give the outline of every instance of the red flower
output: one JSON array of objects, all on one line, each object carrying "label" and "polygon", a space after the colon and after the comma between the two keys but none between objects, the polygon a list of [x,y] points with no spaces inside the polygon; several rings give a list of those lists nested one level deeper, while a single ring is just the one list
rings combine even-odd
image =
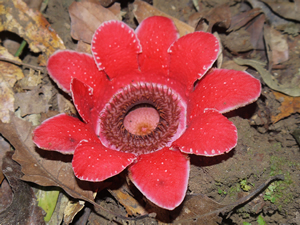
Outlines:
[{"label": "red flower", "polygon": [[35,130],[33,140],[39,148],[74,154],[72,164],[76,177],[82,180],[93,181],[102,181],[119,173],[128,167],[130,179],[149,200],[163,208],[171,210],[178,206],[183,200],[187,189],[189,173],[189,159],[187,154],[211,156],[223,154],[234,148],[237,142],[237,130],[233,123],[221,114],[253,102],[260,96],[260,82],[245,72],[221,69],[210,69],[217,57],[219,50],[219,42],[212,34],[203,32],[194,32],[178,39],[178,33],[172,21],[164,17],[150,17],[142,22],[135,32],[124,23],[117,21],[104,22],[94,34],[92,42],[92,55],[67,50],[57,52],[49,58],[47,67],[50,75],[63,90],[72,94],[73,101],[83,121],[65,114],[61,114],[45,121]]}]

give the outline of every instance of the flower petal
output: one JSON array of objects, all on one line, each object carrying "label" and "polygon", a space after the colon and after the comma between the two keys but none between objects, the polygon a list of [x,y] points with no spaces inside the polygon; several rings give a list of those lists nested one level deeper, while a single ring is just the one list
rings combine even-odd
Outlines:
[{"label": "flower petal", "polygon": [[93,37],[92,42],[92,52],[95,60],[100,71],[101,70],[105,70],[109,77],[112,79],[120,75],[126,74],[133,71],[138,70],[137,54],[141,52],[141,47],[136,35],[132,29],[124,23],[119,21],[109,21],[103,23],[96,31]]},{"label": "flower petal", "polygon": [[179,35],[177,30],[172,20],[168,18],[160,16],[153,16],[146,19],[142,21],[136,30],[137,35],[142,47],[142,53],[138,56],[141,72],[151,71],[157,74],[161,71],[163,74],[167,75],[169,68],[168,69],[169,64],[170,56],[167,51],[171,44],[178,39]]},{"label": "flower petal", "polygon": [[91,55],[85,53],[81,53],[69,50],[58,50],[48,59],[47,66],[48,71],[53,80],[58,84],[60,88],[67,92],[70,92],[70,86],[72,78],[76,78],[92,87],[95,85],[95,80],[100,79],[107,79],[104,73],[98,70],[93,58]]},{"label": "flower petal", "polygon": [[91,121],[91,111],[94,106],[93,95],[93,88],[89,87],[88,85],[83,83],[74,77],[71,82],[71,91],[73,99],[74,104],[77,110],[81,117],[86,123],[90,123]]},{"label": "flower petal", "polygon": [[214,69],[204,76],[199,82],[196,87],[194,91],[190,96],[191,112],[194,117],[197,113],[197,112],[202,111],[206,108],[213,108],[223,113],[230,111],[255,101],[260,95],[261,90],[261,86],[260,81],[253,77],[249,74],[245,72],[232,70],[222,69]]},{"label": "flower petal", "polygon": [[171,77],[185,84],[188,90],[191,90],[195,81],[203,76],[212,65],[217,58],[220,46],[219,47],[219,42],[215,36],[209,33],[201,32],[194,32],[184,36],[180,38],[170,47],[169,52],[171,56],[170,67],[170,77]]},{"label": "flower petal", "polygon": [[197,118],[192,118],[188,127],[184,134],[171,145],[178,146],[182,152],[192,154],[210,156],[219,155],[229,151],[236,146],[237,140],[237,130],[234,124],[230,121],[224,116],[217,111],[213,110],[206,110],[202,113],[198,113]]},{"label": "flower petal", "polygon": [[168,148],[164,148],[154,153],[139,155],[138,162],[129,167],[129,177],[136,186],[150,201],[163,208],[172,210],[181,204],[185,196],[187,190],[190,166],[188,157],[177,150],[171,150]]},{"label": "flower petal", "polygon": [[65,154],[71,154],[74,152],[75,148],[79,142],[84,139],[95,142],[99,141],[98,137],[94,133],[93,129],[88,125],[82,122],[78,119],[64,114],[60,114],[46,120],[38,127],[34,130],[33,135],[33,140],[36,145],[40,148],[48,150],[53,150],[58,151]]},{"label": "flower petal", "polygon": [[84,140],[79,143],[75,150],[72,162],[73,169],[76,177],[82,180],[93,181],[102,181],[108,178],[118,174],[122,171],[135,160],[136,156],[134,154],[116,151],[111,149],[107,148],[100,143],[88,142]]},{"label": "flower petal", "polygon": [[81,117],[86,123],[90,123],[93,127],[95,132],[99,133],[100,125],[100,119],[99,114],[101,110],[107,102],[107,94],[105,85],[109,83],[105,80],[101,80],[105,82],[102,82],[98,79],[95,80],[96,87],[92,88],[86,84],[82,82],[76,78],[73,78],[71,84],[71,91],[74,104],[77,110]]}]

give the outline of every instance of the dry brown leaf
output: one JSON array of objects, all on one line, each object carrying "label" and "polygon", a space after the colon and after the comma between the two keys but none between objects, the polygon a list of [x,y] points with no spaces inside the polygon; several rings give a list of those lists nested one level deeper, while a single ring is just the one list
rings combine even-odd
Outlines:
[{"label": "dry brown leaf", "polygon": [[43,217],[42,209],[38,207],[34,193],[31,188],[28,184],[20,180],[23,175],[21,171],[20,165],[13,161],[12,159],[13,151],[7,153],[3,159],[3,163],[2,168],[3,168],[3,172],[11,187],[14,193],[13,195],[13,199],[11,203],[5,210],[0,213],[0,223],[8,225],[21,224],[27,225],[34,224],[45,224]]},{"label": "dry brown leaf", "polygon": [[[4,178],[4,176],[2,172],[2,160],[7,151],[11,150],[10,149],[10,146],[6,140],[2,137],[0,135],[0,187],[1,189],[1,184]],[[0,210],[1,212],[1,208]]]},{"label": "dry brown leaf", "polygon": [[245,28],[250,34],[250,41],[254,49],[259,50],[265,50],[265,45],[263,35],[263,30],[265,22],[265,16],[264,14],[260,14],[251,21]]},{"label": "dry brown leaf", "polygon": [[266,42],[269,62],[273,65],[275,65],[288,60],[289,58],[289,50],[287,42],[287,37],[280,32],[276,30],[268,25],[264,25],[264,38]]},{"label": "dry brown leaf", "polygon": [[[13,197],[13,193],[11,187],[9,185],[8,181],[5,179],[4,179],[0,186],[0,203],[1,201],[0,208],[0,213],[4,211],[12,202]],[[2,157],[1,159],[1,166],[0,170],[2,174]]]},{"label": "dry brown leaf", "polygon": [[197,195],[187,195],[183,204],[183,207],[179,215],[174,222],[177,224],[177,223],[186,224],[209,225],[213,225],[218,224],[222,221],[222,218],[217,215],[221,212],[217,211],[217,210],[223,208],[224,206],[207,197],[206,195],[199,194]]},{"label": "dry brown leaf", "polygon": [[35,87],[40,84],[42,83],[42,79],[43,77],[40,72],[36,73],[36,71],[32,69],[29,69],[29,73],[25,75],[27,76],[18,82],[18,83],[22,89],[29,89],[29,87]]},{"label": "dry brown leaf", "polygon": [[129,193],[128,187],[126,183],[119,188],[120,189],[112,190],[110,189],[109,191],[119,203],[123,205],[126,210],[128,215],[130,216],[134,216],[147,214],[147,213],[144,208],[140,205],[138,201],[132,197]]},{"label": "dry brown leaf", "polygon": [[79,212],[84,208],[85,203],[83,201],[79,201],[73,202],[75,201],[69,201],[64,211],[64,224],[68,224],[72,223],[72,222],[74,218],[77,214]]},{"label": "dry brown leaf", "polygon": [[91,49],[91,45],[81,40],[79,40],[76,46],[76,51],[79,52],[86,52],[84,53],[92,54]]},{"label": "dry brown leaf", "polygon": [[[2,62],[1,60],[0,65],[0,120],[5,123],[9,122],[10,118],[9,114],[14,111],[14,92],[13,94],[12,88],[17,80],[21,80],[24,76],[22,70],[17,66],[7,62]],[[0,57],[12,60],[20,61],[19,59],[12,56],[5,48],[0,46]]]},{"label": "dry brown leaf", "polygon": [[272,91],[276,99],[280,101],[281,102],[281,106],[279,108],[280,113],[277,115],[272,115],[271,118],[272,122],[275,123],[284,118],[289,116],[294,113],[300,113],[300,97],[293,97],[283,94],[279,92]]},{"label": "dry brown leaf", "polygon": [[43,85],[45,86],[33,88],[33,90],[22,93],[16,93],[15,96],[15,108],[20,108],[21,116],[23,117],[30,114],[36,114],[46,112],[48,111],[50,105],[48,103],[49,101],[52,97],[52,88],[51,86]]},{"label": "dry brown leaf", "polygon": [[253,49],[253,47],[251,43],[251,37],[250,33],[243,28],[242,28],[238,30],[230,33],[227,35],[223,35],[225,34],[220,35],[222,42],[226,48],[230,49],[230,51],[235,52],[243,52],[248,51]]},{"label": "dry brown leaf", "polygon": [[[231,22],[231,14],[230,9],[227,3],[225,4],[219,5],[209,10],[210,11],[200,12],[198,14],[199,18],[203,19],[204,18],[208,21],[209,25],[207,29],[207,32],[212,32],[212,27],[215,25],[222,27],[226,29],[230,26]],[[198,25],[196,29],[197,30],[199,30]]]},{"label": "dry brown leaf", "polygon": [[232,31],[237,30],[244,26],[256,17],[262,13],[261,9],[257,8],[254,8],[254,9],[244,12],[234,15],[231,19],[231,23],[229,29],[227,30],[228,32]]},{"label": "dry brown leaf", "polygon": [[237,15],[232,18],[232,23],[228,31],[233,31],[227,35],[222,35],[222,40],[224,41],[224,45],[229,49],[234,52],[244,52],[249,51],[253,49],[264,49],[263,34],[263,28],[265,21],[265,15],[261,14],[261,10],[257,9],[254,9],[247,12],[242,13]]},{"label": "dry brown leaf", "polygon": [[183,36],[194,31],[194,28],[183,22],[159,10],[155,8],[149,4],[143,1],[137,0],[133,3],[134,8],[133,11],[133,12],[135,16],[139,23],[143,20],[151,16],[164,16],[169,18],[172,19],[176,26],[179,32],[180,36]]},{"label": "dry brown leaf", "polygon": [[245,66],[241,66],[236,63],[232,60],[229,60],[227,61],[222,64],[222,68],[236,70],[243,71],[247,71],[245,70],[249,67]]},{"label": "dry brown leaf", "polygon": [[300,21],[300,12],[299,14],[300,6],[300,2],[299,0],[291,1],[279,1],[279,2],[267,0],[263,0],[273,11],[277,13],[281,16],[285,18],[295,20]]},{"label": "dry brown leaf", "polygon": [[71,156],[67,155],[63,155],[57,152],[47,151],[41,150],[36,148],[32,140],[32,128],[30,123],[22,120],[14,116],[12,116],[10,124],[0,123],[0,133],[13,145],[16,150],[13,159],[19,163],[22,167],[22,171],[24,174],[22,180],[33,182],[43,186],[57,186],[62,188],[71,196],[78,199],[82,199],[88,201],[93,201],[93,190],[100,189],[102,183],[94,183],[81,181],[75,178],[71,164]]},{"label": "dry brown leaf", "polygon": [[50,26],[48,22],[39,11],[34,10],[30,8],[21,0],[0,0],[1,9],[0,11],[0,15],[2,19],[0,25],[0,31],[4,31],[6,30],[17,34],[26,40],[31,50],[36,53],[41,52],[43,53],[43,57],[41,60],[41,65],[46,65],[46,60],[55,50],[60,49],[65,49],[65,46],[60,38]]},{"label": "dry brown leaf", "polygon": [[[10,112],[13,112],[14,110],[14,94],[11,88],[5,81],[1,75],[0,77],[0,120],[5,123],[8,123],[10,120]],[[1,72],[1,67],[4,64],[0,63],[0,70]]]},{"label": "dry brown leaf", "polygon": [[87,43],[91,43],[92,37],[96,29],[104,22],[110,20],[120,20],[120,18],[116,16],[113,12],[108,9],[103,7],[98,1],[94,0],[84,0],[80,2],[74,2],[70,5],[69,9],[69,13],[71,18],[71,36],[76,40],[81,40]]}]

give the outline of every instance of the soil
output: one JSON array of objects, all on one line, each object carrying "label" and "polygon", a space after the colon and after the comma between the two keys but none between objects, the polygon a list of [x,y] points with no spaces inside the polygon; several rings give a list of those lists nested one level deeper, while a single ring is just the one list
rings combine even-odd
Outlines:
[{"label": "soil", "polygon": [[[258,186],[274,175],[283,174],[286,180],[273,182],[269,185],[252,200],[236,208],[229,215],[221,215],[221,224],[260,224],[257,219],[261,216],[266,224],[300,224],[300,153],[299,146],[292,133],[299,128],[300,120],[299,114],[295,113],[273,124],[270,119],[272,115],[276,115],[281,102],[276,99],[270,88],[262,81],[263,87],[262,94],[258,101],[248,106],[226,115],[236,125],[238,132],[238,144],[230,153],[212,158],[196,156],[191,156],[191,169],[188,190],[188,194],[203,194],[223,205],[232,203],[254,191]],[[69,49],[76,49],[76,42],[70,37],[70,18],[67,10],[73,0],[51,0],[44,12],[45,17],[64,42],[65,46]],[[166,1],[154,1],[156,7],[162,11],[187,23],[188,19],[196,10],[191,0],[168,0]],[[102,191],[98,197],[98,202],[103,206],[126,217],[126,211],[108,191]],[[100,216],[92,210],[87,224],[120,224],[109,215]],[[122,10],[126,12],[124,21],[134,28],[138,25],[132,12],[132,2],[122,1]],[[129,222],[126,224],[162,224],[159,220],[153,217]],[[267,63],[264,51],[257,53],[250,52],[242,54],[256,54]],[[289,60],[289,64],[293,64],[293,68],[300,68],[299,59],[294,62]],[[202,2],[212,8],[218,4],[213,1]],[[145,200],[139,193],[134,196],[145,205]],[[232,57],[232,53],[224,49],[224,58]],[[248,72],[261,79],[259,74],[254,70],[249,69]],[[85,213],[80,213],[74,220],[74,225],[79,220]],[[57,104],[56,100],[52,99],[53,111]],[[162,222],[170,222],[167,218],[162,218]],[[157,212],[159,218],[166,214]],[[29,56],[23,60],[30,62]],[[54,85],[52,89],[58,89]]]}]

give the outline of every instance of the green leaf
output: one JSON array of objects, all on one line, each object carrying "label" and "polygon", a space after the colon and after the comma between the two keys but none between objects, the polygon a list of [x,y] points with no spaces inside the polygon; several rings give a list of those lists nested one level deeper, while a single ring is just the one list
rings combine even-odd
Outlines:
[{"label": "green leaf", "polygon": [[38,205],[39,206],[47,213],[44,219],[47,223],[50,219],[56,206],[57,200],[59,195],[59,191],[55,190],[51,190],[47,191],[43,190],[39,190],[37,193],[37,197]]},{"label": "green leaf", "polygon": [[261,215],[259,215],[257,221],[258,224],[261,225],[267,225],[267,224],[264,219]]}]

